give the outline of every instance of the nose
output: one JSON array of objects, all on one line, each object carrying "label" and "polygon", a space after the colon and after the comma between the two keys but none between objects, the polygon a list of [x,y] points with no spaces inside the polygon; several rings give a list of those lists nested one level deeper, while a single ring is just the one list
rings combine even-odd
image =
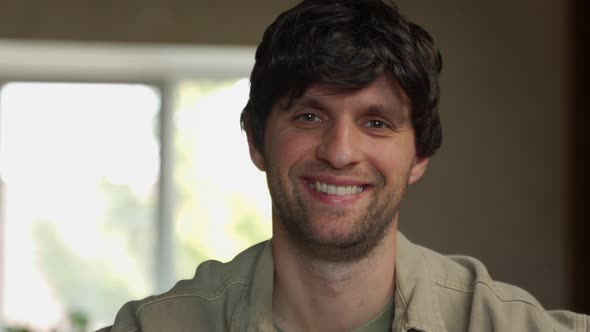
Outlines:
[{"label": "nose", "polygon": [[318,145],[316,151],[317,158],[326,162],[336,169],[341,169],[351,165],[357,164],[360,160],[361,154],[361,144],[359,130],[352,121],[338,120],[325,127],[324,132],[321,137],[321,141]]}]

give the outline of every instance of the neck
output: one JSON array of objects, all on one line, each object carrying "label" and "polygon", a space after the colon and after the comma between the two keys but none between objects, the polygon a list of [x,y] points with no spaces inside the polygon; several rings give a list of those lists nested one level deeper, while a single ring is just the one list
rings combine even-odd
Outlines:
[{"label": "neck", "polygon": [[282,330],[329,331],[351,330],[361,326],[376,316],[391,299],[395,291],[394,262],[397,224],[395,221],[383,240],[369,255],[355,262],[338,263],[322,261],[307,255],[291,242],[283,231],[274,229],[272,245],[275,269],[273,292],[273,319]]}]

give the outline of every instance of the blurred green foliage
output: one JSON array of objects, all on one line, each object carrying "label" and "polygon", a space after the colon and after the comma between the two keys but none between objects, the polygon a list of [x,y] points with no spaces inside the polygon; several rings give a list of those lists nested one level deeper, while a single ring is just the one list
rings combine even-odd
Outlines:
[{"label": "blurred green foliage", "polygon": [[[93,320],[111,322],[114,318],[113,311],[121,307],[126,301],[147,295],[152,286],[154,229],[154,197],[140,198],[128,186],[116,185],[102,181],[100,187],[106,203],[104,215],[100,224],[103,235],[124,244],[118,254],[126,264],[126,270],[122,271],[117,265],[101,256],[89,258],[72,251],[65,242],[53,220],[37,220],[34,224],[33,235],[37,248],[38,263],[54,291],[66,309],[70,311],[68,324],[77,332],[87,331]],[[198,264],[213,256],[211,250],[207,247],[208,235],[216,225],[212,221],[210,201],[212,197],[222,202],[230,219],[223,231],[242,248],[270,238],[270,227],[248,198],[243,195],[225,192],[216,192],[212,187],[215,183],[211,176],[199,168],[208,161],[198,157],[199,147],[194,141],[175,136],[175,190],[174,194],[175,208],[175,256],[176,274],[185,277],[188,270],[194,270]],[[205,82],[185,82],[187,89],[178,96],[180,107],[190,107],[202,97],[231,85],[233,81],[220,82],[209,81]],[[9,327],[6,331],[30,332],[27,328]],[[143,276],[144,280],[137,280],[133,276]],[[124,271],[133,271],[132,277]],[[210,144],[210,142],[197,142],[201,144]]]}]

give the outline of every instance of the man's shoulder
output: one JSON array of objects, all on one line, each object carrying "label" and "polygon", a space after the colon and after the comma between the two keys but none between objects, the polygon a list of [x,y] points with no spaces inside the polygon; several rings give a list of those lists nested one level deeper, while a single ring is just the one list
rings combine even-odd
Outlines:
[{"label": "man's shoulder", "polygon": [[[456,297],[466,298],[465,305],[470,307],[468,320],[472,327],[494,326],[496,331],[505,328],[516,331],[588,331],[588,317],[566,311],[548,311],[543,306],[534,296],[527,291],[517,286],[494,280],[480,261],[471,257],[461,256],[446,256],[451,262],[458,265],[455,271],[451,269],[446,273],[439,273],[433,277],[438,289],[438,298],[442,306],[446,306],[454,302]],[[441,309],[442,313],[450,309]]]},{"label": "man's shoulder", "polygon": [[448,331],[474,331],[480,329],[502,330],[525,331],[589,331],[589,317],[587,316],[566,311],[548,311],[528,292],[516,286],[496,281],[491,277],[486,268],[480,261],[472,257],[456,255],[444,255],[420,246],[414,245],[414,254],[420,256],[424,272],[428,274],[433,296],[433,310]]},{"label": "man's shoulder", "polygon": [[228,287],[235,284],[246,284],[250,279],[254,265],[258,257],[268,242],[265,241],[248,248],[237,255],[231,261],[224,263],[214,260],[209,260],[202,263],[198,266],[193,278],[179,281],[171,290],[163,295],[169,295],[183,293],[196,293],[208,299],[214,299]]},{"label": "man's shoulder", "polygon": [[208,330],[226,330],[232,315],[250,281],[255,263],[267,242],[263,242],[249,248],[237,255],[234,259],[227,263],[211,260],[201,263],[198,267],[193,278],[179,281],[173,288],[162,294],[148,297],[141,300],[128,302],[119,311],[112,327],[100,331],[120,332],[181,330],[185,327],[202,327]]}]

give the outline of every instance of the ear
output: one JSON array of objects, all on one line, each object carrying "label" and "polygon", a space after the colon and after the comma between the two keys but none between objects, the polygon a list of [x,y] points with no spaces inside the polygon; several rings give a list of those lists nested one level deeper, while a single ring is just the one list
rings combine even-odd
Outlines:
[{"label": "ear", "polygon": [[423,157],[424,158],[416,157],[416,159],[415,159],[411,170],[409,179],[408,184],[412,184],[416,182],[421,178],[425,171],[427,167],[429,160],[429,158]]},{"label": "ear", "polygon": [[265,170],[264,159],[262,154],[255,146],[253,142],[253,138],[251,134],[247,131],[247,138],[249,150],[250,157],[253,163],[259,170],[264,172]]}]

